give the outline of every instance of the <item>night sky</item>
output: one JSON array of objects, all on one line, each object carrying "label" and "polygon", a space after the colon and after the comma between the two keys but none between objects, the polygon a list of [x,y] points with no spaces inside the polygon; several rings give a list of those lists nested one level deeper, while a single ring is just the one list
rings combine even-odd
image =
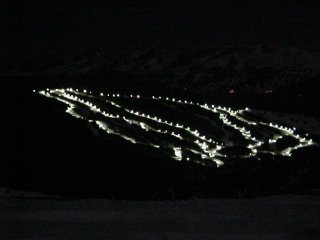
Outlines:
[{"label": "night sky", "polygon": [[161,46],[204,47],[220,45],[259,44],[272,44],[276,45],[318,49],[318,44],[320,40],[320,34],[319,7],[305,2],[285,4],[280,1],[273,3],[269,1],[256,1],[256,3],[240,1],[186,1],[182,2],[165,0],[154,3],[147,1],[141,1],[137,3],[121,1],[55,1],[26,1],[21,5],[14,4],[10,1],[6,4],[8,8],[2,15],[6,18],[3,22],[5,26],[1,31],[6,35],[4,44],[6,48],[20,53],[42,49],[53,49],[76,48],[82,49],[101,48],[112,48]]}]

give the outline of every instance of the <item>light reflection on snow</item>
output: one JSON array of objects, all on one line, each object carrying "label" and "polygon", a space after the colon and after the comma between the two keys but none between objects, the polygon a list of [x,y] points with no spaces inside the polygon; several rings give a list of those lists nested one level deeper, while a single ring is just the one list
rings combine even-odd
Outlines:
[{"label": "light reflection on snow", "polygon": [[[251,118],[247,119],[245,113],[255,111],[248,108],[238,110],[234,110],[230,108],[200,103],[195,104],[191,101],[159,96],[153,96],[150,98],[145,98],[140,95],[132,95],[127,96],[116,93],[108,93],[106,94],[102,92],[95,94],[85,89],[81,90],[69,88],[65,89],[48,89],[39,91],[38,93],[47,97],[55,99],[68,105],[66,112],[77,118],[79,118],[95,124],[105,133],[117,136],[134,144],[139,144],[165,151],[174,159],[179,161],[183,160],[192,161],[206,165],[204,160],[208,160],[216,164],[217,167],[224,165],[224,163],[230,156],[221,152],[235,144],[229,138],[236,133],[240,134],[247,145],[241,146],[247,150],[247,154],[239,153],[232,157],[246,158],[255,157],[259,159],[258,155],[262,153],[267,154],[276,155],[291,156],[294,150],[315,144],[312,139],[306,137],[309,135],[301,136],[296,133],[296,129],[270,122],[264,121],[255,121]],[[142,112],[131,109],[115,101],[124,98],[131,98],[137,101],[151,100],[156,101],[164,101],[177,107],[181,104],[195,106],[216,115],[222,123],[224,135],[221,139],[215,140],[196,129],[192,125],[186,126],[179,122],[174,122],[159,117],[147,112]],[[275,147],[278,141],[285,136],[298,140],[296,145],[290,144],[284,150],[279,150]],[[119,113],[108,112],[109,106],[119,109]],[[250,129],[261,132],[260,136],[255,136]],[[150,134],[159,134],[167,137],[166,138],[150,136]],[[103,100],[105,105],[98,104],[93,103],[97,100]],[[133,134],[129,131],[136,128],[140,129]],[[212,135],[209,128],[207,133]],[[77,110],[85,109],[89,114],[84,111]],[[136,102],[132,102],[133,107]]]}]

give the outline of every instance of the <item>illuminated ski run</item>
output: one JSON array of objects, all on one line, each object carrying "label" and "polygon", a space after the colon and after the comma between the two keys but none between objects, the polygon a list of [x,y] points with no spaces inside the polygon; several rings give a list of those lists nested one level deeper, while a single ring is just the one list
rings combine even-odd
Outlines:
[{"label": "illuminated ski run", "polygon": [[220,167],[232,159],[242,159],[251,158],[260,159],[260,155],[274,155],[291,156],[294,150],[316,144],[313,140],[308,138],[308,134],[298,134],[294,127],[284,126],[278,123],[270,122],[267,118],[255,117],[254,111],[248,108],[235,110],[230,108],[174,98],[155,96],[126,95],[115,93],[94,92],[84,89],[65,88],[67,89],[49,89],[37,91],[33,91],[47,97],[55,99],[67,105],[67,113],[75,117],[89,122],[106,134],[110,134],[136,145],[140,145],[166,154],[176,161],[191,161],[203,165]]}]

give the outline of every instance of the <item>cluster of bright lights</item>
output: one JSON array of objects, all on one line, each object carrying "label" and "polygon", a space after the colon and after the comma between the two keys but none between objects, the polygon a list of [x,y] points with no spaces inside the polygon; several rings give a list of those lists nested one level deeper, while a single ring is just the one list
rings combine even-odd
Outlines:
[{"label": "cluster of bright lights", "polygon": [[[190,101],[167,97],[153,96],[149,99],[156,101],[164,101],[176,104],[194,105],[218,115],[220,120],[223,124],[224,138],[218,142],[199,132],[199,130],[185,125],[178,122],[173,122],[148,113],[137,111],[123,106],[115,99],[130,98],[141,101],[148,98],[144,98],[139,95],[121,95],[118,93],[108,93],[106,94],[102,92],[95,94],[85,89],[81,90],[71,88],[61,89],[48,89],[37,92],[45,96],[56,99],[68,105],[66,112],[75,117],[83,119],[96,124],[98,128],[109,134],[118,136],[135,144],[140,144],[163,150],[168,149],[172,149],[170,156],[177,160],[189,160],[201,163],[201,159],[205,159],[210,160],[220,166],[224,164],[224,159],[230,157],[221,153],[221,150],[235,144],[229,138],[234,135],[234,131],[239,132],[247,144],[245,147],[251,153],[237,156],[241,158],[257,157],[261,153],[266,153],[274,155],[278,155],[291,156],[293,150],[315,144],[312,140],[295,133],[296,128],[291,128],[268,122],[256,121],[246,119],[245,113],[252,111],[248,108],[237,110],[219,106],[196,103]],[[129,127],[130,126],[138,128],[142,131],[149,132],[171,136],[173,140],[168,140],[164,141],[159,138],[142,138],[139,136],[132,136],[125,130],[120,130],[112,125],[111,118],[119,124]],[[289,146],[283,150],[278,150],[275,146],[278,140],[283,138],[284,136],[288,136],[297,139],[299,143],[293,146]],[[273,133],[265,134],[259,138],[248,129],[253,127],[261,132],[262,127],[266,128]],[[84,108],[100,116],[99,120],[94,116],[84,113],[80,113],[76,110]],[[119,114],[110,113],[106,110],[108,105],[119,109]],[[91,100],[103,100],[105,106],[97,105]],[[269,146],[268,150],[261,150],[262,145]],[[242,124],[236,124],[233,119],[241,123]],[[271,131],[274,129],[278,131]]]}]

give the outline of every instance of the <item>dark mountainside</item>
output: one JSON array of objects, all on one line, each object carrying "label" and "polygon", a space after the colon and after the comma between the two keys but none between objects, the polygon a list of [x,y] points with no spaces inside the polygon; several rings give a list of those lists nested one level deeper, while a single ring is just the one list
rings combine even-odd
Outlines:
[{"label": "dark mountainside", "polygon": [[[141,91],[141,86],[148,89],[148,92],[162,89],[164,93],[177,93],[185,95],[199,96],[206,99],[224,103],[238,104],[240,98],[242,103],[253,107],[273,109],[274,105],[269,103],[275,101],[280,109],[295,113],[299,112],[319,116],[319,110],[317,106],[320,72],[320,54],[301,49],[262,45],[235,47],[230,46],[204,49],[176,48],[162,48],[115,50],[104,50],[81,53],[72,51],[56,54],[53,50],[48,53],[30,56],[14,68],[10,68],[4,75],[5,82],[10,82],[10,79],[27,79],[32,81],[53,83],[52,78],[57,82],[64,82],[64,87],[69,83],[81,85],[81,83],[95,85],[99,87],[103,86],[114,87],[118,90],[129,88]],[[256,106],[251,104],[260,103]]]},{"label": "dark mountainside", "polygon": [[[140,149],[133,148],[125,142],[109,137],[103,138],[94,136],[88,127],[80,121],[64,114],[65,106],[32,93],[32,89],[40,89],[62,87],[86,88],[94,90],[131,94],[176,96],[239,108],[247,107],[286,113],[302,114],[319,119],[320,114],[318,93],[320,72],[320,56],[303,50],[268,46],[256,46],[252,47],[231,47],[203,49],[171,49],[157,48],[138,50],[112,51],[100,51],[74,54],[70,53],[54,53],[31,56],[29,61],[25,60],[14,68],[2,75],[1,105],[4,113],[1,124],[3,136],[0,143],[3,149],[1,175],[3,186],[19,189],[26,189],[72,197],[104,197],[122,199],[176,199],[198,197],[242,197],[291,192],[316,193],[320,190],[318,148],[311,148],[305,151],[297,151],[292,158],[278,158],[257,163],[256,161],[239,161],[239,165],[232,169],[217,170],[182,162],[178,163],[163,156],[155,156]],[[319,141],[319,136],[313,136],[315,141]]]},{"label": "dark mountainside", "polygon": [[101,1],[19,1],[1,0],[0,61],[0,239],[51,239],[138,239],[225,239],[320,240],[320,227],[320,38],[319,3],[304,1],[243,1],[223,0]]}]

